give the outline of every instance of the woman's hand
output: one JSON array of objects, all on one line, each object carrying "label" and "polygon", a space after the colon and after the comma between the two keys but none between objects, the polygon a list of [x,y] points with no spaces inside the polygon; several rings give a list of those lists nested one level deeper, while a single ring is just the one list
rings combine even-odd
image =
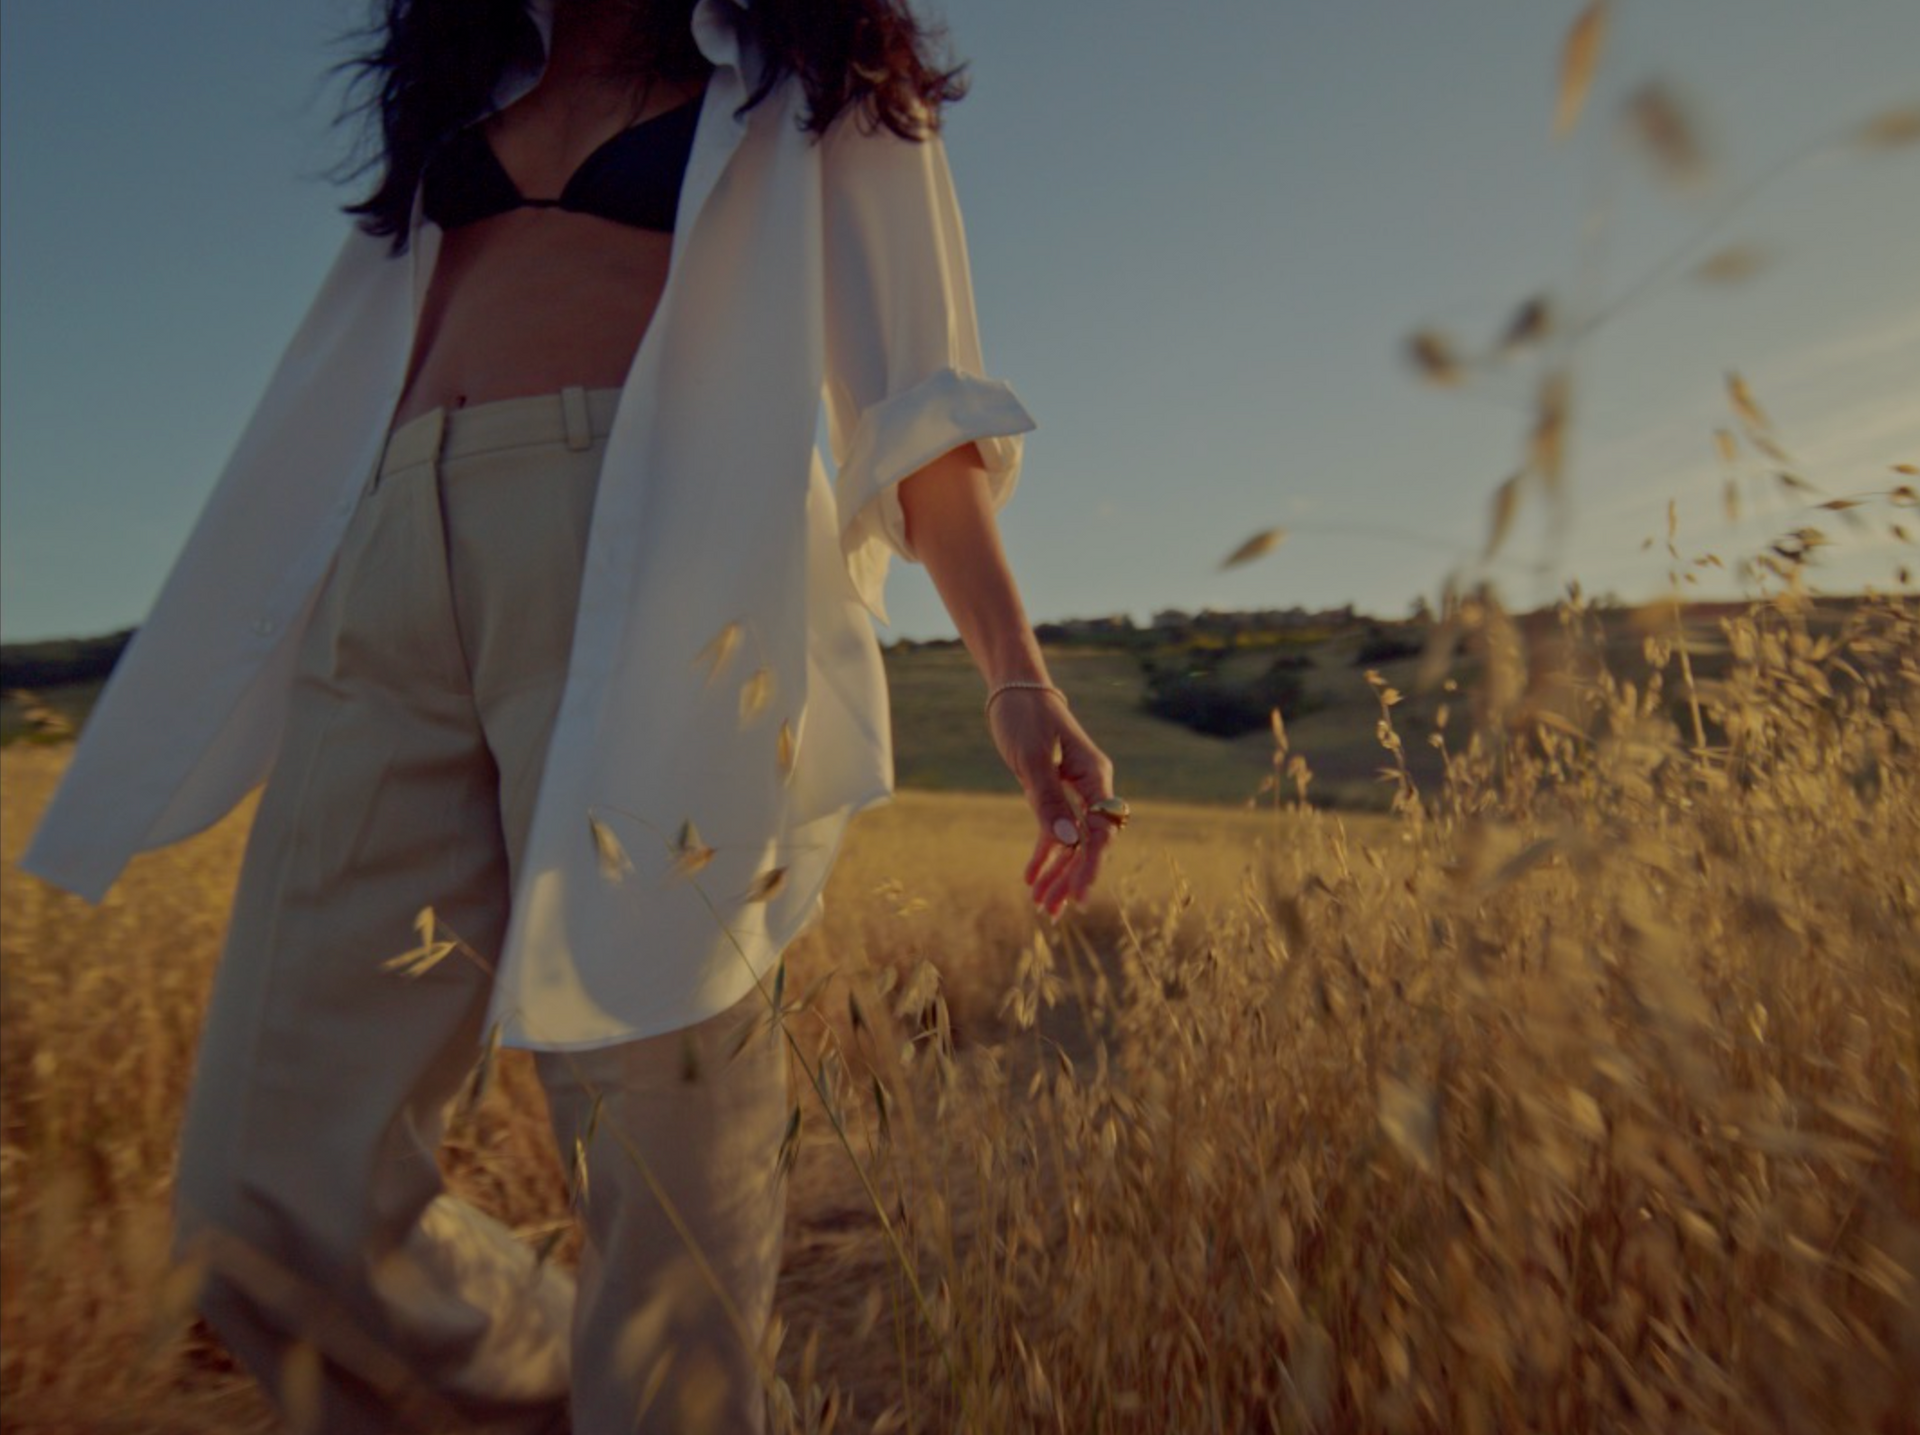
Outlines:
[{"label": "woman's hand", "polygon": [[1057,692],[1011,688],[994,699],[987,716],[996,748],[1019,783],[1038,821],[1039,835],[1023,874],[1036,905],[1056,916],[1068,901],[1083,902],[1097,877],[1105,851],[1118,826],[1093,805],[1112,798],[1112,764],[1078,724]]},{"label": "woman's hand", "polygon": [[1015,682],[990,701],[987,720],[998,751],[1019,782],[1039,821],[1040,833],[1024,874],[1035,903],[1056,916],[1068,901],[1083,901],[1097,876],[1105,850],[1125,813],[1114,819],[1091,809],[1112,797],[1112,765],[1076,722],[1058,692],[1050,689],[1044,657],[1027,620],[1001,544],[981,453],[969,442],[903,479],[899,492],[910,545],[928,571],[966,647],[989,686]]}]

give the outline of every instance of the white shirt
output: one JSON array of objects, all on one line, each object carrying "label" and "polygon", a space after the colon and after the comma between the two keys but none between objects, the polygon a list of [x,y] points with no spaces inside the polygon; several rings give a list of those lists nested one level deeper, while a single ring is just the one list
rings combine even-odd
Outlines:
[{"label": "white shirt", "polygon": [[[890,552],[909,557],[896,484],[954,447],[977,442],[1001,503],[1013,486],[1030,417],[1006,385],[984,378],[962,231],[942,145],[865,132],[851,111],[817,141],[794,123],[805,94],[791,79],[741,117],[753,70],[730,0],[699,0],[693,34],[713,65],[683,186],[666,289],[632,363],[606,448],[587,549],[572,652],[497,974],[490,1023],[508,1046],[579,1049],[678,1029],[731,1006],[812,918],[848,818],[892,789],[884,673],[873,629]],[[272,378],[153,609],[104,692],[21,866],[95,901],[136,851],[179,840],[215,822],[270,771],[285,721],[298,642],[395,409],[441,236],[416,213],[408,252],[394,257],[386,240],[352,231]],[[835,469],[830,479],[813,442],[823,396]],[[712,856],[702,865],[675,849],[688,823]],[[537,72],[505,80],[496,107],[527,92]],[[544,38],[551,0],[532,0]]]}]

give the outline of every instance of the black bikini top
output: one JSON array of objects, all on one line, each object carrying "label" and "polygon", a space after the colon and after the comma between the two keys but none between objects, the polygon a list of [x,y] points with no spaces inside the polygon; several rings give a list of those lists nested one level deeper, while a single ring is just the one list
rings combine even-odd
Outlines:
[{"label": "black bikini top", "polygon": [[469,126],[447,140],[427,164],[421,181],[424,216],[445,229],[453,229],[523,207],[552,208],[593,215],[637,228],[668,232],[673,231],[680,190],[700,112],[699,96],[614,135],[584,159],[556,198],[524,197],[500,163],[480,124]]}]

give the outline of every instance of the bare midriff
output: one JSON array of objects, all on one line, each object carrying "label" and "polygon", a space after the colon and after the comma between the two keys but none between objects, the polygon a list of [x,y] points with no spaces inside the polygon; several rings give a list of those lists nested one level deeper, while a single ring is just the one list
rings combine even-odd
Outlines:
[{"label": "bare midriff", "polygon": [[[431,411],[557,391],[567,387],[620,387],[658,306],[668,275],[673,235],[557,208],[525,206],[444,232],[415,337],[407,378],[393,420],[395,426]],[[631,81],[566,81],[558,57],[545,82],[486,123],[489,143],[522,195],[557,196],[585,157],[615,132],[700,94],[703,80],[646,85],[636,106]]]},{"label": "bare midriff", "polygon": [[551,209],[518,209],[445,233],[416,335],[411,371],[393,421],[397,425],[439,407],[453,408],[577,387],[620,387],[657,306],[667,279],[672,236],[592,216]]}]

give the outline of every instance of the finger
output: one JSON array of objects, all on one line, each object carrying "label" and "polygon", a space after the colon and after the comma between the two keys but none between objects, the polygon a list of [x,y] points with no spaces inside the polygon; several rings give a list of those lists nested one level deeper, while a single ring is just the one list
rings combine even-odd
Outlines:
[{"label": "finger", "polygon": [[1072,803],[1055,770],[1033,777],[1028,796],[1044,839],[1065,848],[1076,848],[1084,839],[1085,834]]},{"label": "finger", "polygon": [[1083,902],[1094,884],[1103,865],[1106,852],[1113,840],[1116,829],[1112,823],[1102,818],[1088,822],[1089,836],[1080,853],[1080,860],[1073,871],[1071,897],[1078,902]]},{"label": "finger", "polygon": [[1033,850],[1023,872],[1023,881],[1031,887],[1035,882],[1049,852],[1053,850],[1056,844],[1052,836],[1043,829],[1037,839]]},{"label": "finger", "polygon": [[1049,915],[1057,917],[1069,905],[1075,902],[1076,875],[1085,860],[1080,854],[1076,854],[1074,861],[1060,871],[1048,892],[1045,905]]},{"label": "finger", "polygon": [[1031,895],[1036,905],[1044,908],[1052,914],[1057,914],[1063,892],[1062,879],[1076,861],[1076,849],[1056,849],[1054,855],[1033,883]]},{"label": "finger", "polygon": [[1049,888],[1041,904],[1050,917],[1059,917],[1070,903],[1072,893],[1070,874],[1063,872],[1060,876]]},{"label": "finger", "polygon": [[[1037,904],[1042,900],[1039,894],[1067,868],[1083,840],[1077,826],[1065,825],[1052,831],[1042,828],[1023,873],[1023,878],[1034,894]],[[1067,831],[1073,832],[1074,840],[1069,842],[1062,839]]]},{"label": "finger", "polygon": [[1056,915],[1068,901],[1083,902],[1097,876],[1107,847],[1118,829],[1111,820],[1096,814],[1089,814],[1083,824],[1084,835],[1078,846],[1060,855],[1071,860],[1059,860],[1045,867],[1043,874],[1032,882],[1036,903]]},{"label": "finger", "polygon": [[1043,876],[1037,901],[1053,915],[1057,915],[1074,896],[1080,873],[1087,860],[1085,847],[1062,855],[1063,859],[1050,866]]},{"label": "finger", "polygon": [[1048,858],[1032,880],[1030,886],[1036,902],[1041,902],[1060,872],[1072,862],[1074,849],[1055,847],[1051,850]]},{"label": "finger", "polygon": [[1045,895],[1049,898],[1060,896],[1077,903],[1084,903],[1104,864],[1106,853],[1120,829],[1119,823],[1101,813],[1091,812],[1086,819],[1086,837],[1075,853],[1076,860],[1072,865],[1056,874],[1061,886],[1061,892],[1048,891]]}]

